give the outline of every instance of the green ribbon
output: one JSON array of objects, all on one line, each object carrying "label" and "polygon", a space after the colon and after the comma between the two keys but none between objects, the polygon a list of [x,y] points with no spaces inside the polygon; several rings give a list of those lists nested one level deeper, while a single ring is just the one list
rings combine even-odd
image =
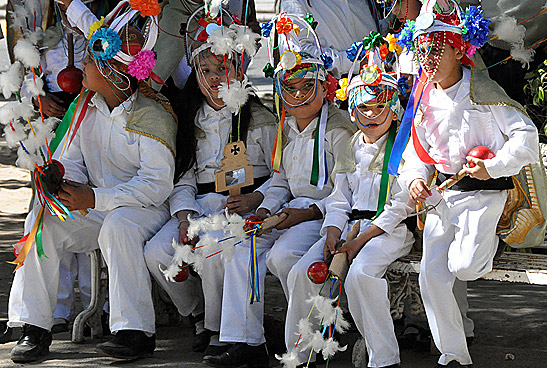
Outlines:
[{"label": "green ribbon", "polygon": [[317,121],[317,124],[314,136],[314,141],[313,162],[312,171],[310,179],[310,184],[317,186],[318,182],[319,174],[319,140],[320,126],[321,120],[320,117]]},{"label": "green ribbon", "polygon": [[318,22],[314,20],[314,18],[312,14],[308,12],[304,18],[304,20],[308,23],[309,23],[313,30],[315,30],[318,24]]},{"label": "green ribbon", "polygon": [[76,108],[78,98],[76,98],[69,107],[62,120],[55,131],[55,137],[50,143],[50,149],[52,154],[54,153],[60,143],[63,139],[69,127],[72,120],[72,117]]},{"label": "green ribbon", "polygon": [[42,236],[43,222],[44,216],[44,212],[42,212],[41,218],[37,219],[39,222],[35,240],[36,241],[36,245],[37,253],[40,259],[44,256],[47,258],[43,249]]},{"label": "green ribbon", "polygon": [[378,217],[383,211],[387,200],[390,174],[389,176],[388,171],[388,165],[392,149],[396,134],[397,128],[396,122],[392,122],[392,124],[389,130],[387,141],[385,149],[383,163],[381,181],[376,214],[375,213],[374,219]]},{"label": "green ribbon", "polygon": [[370,31],[369,36],[366,36],[363,40],[363,47],[365,50],[369,50],[375,47],[379,47],[381,46],[383,42],[383,38],[380,33],[374,31]]}]

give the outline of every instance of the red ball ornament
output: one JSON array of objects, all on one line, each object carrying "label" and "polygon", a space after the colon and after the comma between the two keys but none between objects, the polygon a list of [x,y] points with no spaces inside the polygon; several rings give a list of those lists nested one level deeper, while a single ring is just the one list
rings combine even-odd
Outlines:
[{"label": "red ball ornament", "polygon": [[245,232],[249,232],[253,229],[257,222],[258,223],[263,221],[257,216],[253,215],[251,215],[245,219],[245,223],[243,228]]},{"label": "red ball ornament", "polygon": [[174,278],[175,281],[178,282],[182,282],[186,280],[189,276],[190,272],[190,266],[183,262],[183,263],[179,272]]},{"label": "red ball ornament", "polygon": [[[495,156],[494,152],[489,148],[485,146],[478,146],[476,147],[475,147],[469,151],[468,156],[469,156],[484,160],[494,158]],[[475,166],[475,164],[471,162],[468,161],[468,164],[471,168]]]},{"label": "red ball ornament", "polygon": [[83,75],[83,71],[74,66],[68,66],[59,73],[57,78],[57,82],[60,88],[65,92],[73,94],[81,91],[82,85]]},{"label": "red ball ornament", "polygon": [[64,176],[65,172],[65,169],[61,162],[58,161],[53,159],[52,162],[56,164],[59,169],[59,170],[61,174],[61,176],[65,177]]},{"label": "red ball ornament", "polygon": [[309,266],[307,273],[308,278],[314,283],[317,284],[323,284],[329,275],[329,268],[327,264],[324,262],[321,261],[313,263]]}]

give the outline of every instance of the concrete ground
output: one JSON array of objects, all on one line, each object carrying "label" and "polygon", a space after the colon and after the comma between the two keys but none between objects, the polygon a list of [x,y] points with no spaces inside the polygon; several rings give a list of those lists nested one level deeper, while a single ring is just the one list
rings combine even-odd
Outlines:
[{"label": "concrete ground", "polygon": [[[470,350],[477,368],[524,368],[547,367],[547,287],[479,280],[469,284],[470,316],[474,319],[476,337]],[[56,335],[47,359],[31,365],[49,367],[98,367],[111,366],[134,367],[201,367],[201,354],[192,352],[190,347],[193,337],[188,321],[183,319],[180,324],[169,326],[159,326],[157,333],[157,349],[153,358],[130,362],[122,362],[99,356],[94,352],[94,345],[106,339],[98,339],[80,344],[71,344],[69,332]],[[4,140],[0,140],[0,264],[0,318],[7,318],[7,302],[12,280],[13,266],[4,262],[14,259],[11,245],[23,236],[23,224],[31,192],[28,185],[29,173],[14,166],[15,156],[7,147]],[[270,352],[281,353],[283,348],[282,327],[286,305],[280,285],[270,274],[267,279],[265,309],[268,316],[266,325],[268,342],[271,346]],[[250,67],[248,74],[262,97],[271,97],[271,79],[264,78],[261,70],[266,62],[266,49],[262,48]],[[403,368],[434,368],[437,358],[435,354],[405,350],[401,354]],[[328,366],[341,368],[352,367],[350,349],[359,334],[354,330],[339,337],[343,345],[349,345],[348,351],[337,355]],[[16,342],[0,343],[0,367],[21,366],[12,363],[8,355]],[[0,40],[0,70],[4,70],[8,64],[4,40]],[[276,361],[272,354],[270,361],[272,367]],[[13,335],[18,337],[20,332],[16,330]]]}]

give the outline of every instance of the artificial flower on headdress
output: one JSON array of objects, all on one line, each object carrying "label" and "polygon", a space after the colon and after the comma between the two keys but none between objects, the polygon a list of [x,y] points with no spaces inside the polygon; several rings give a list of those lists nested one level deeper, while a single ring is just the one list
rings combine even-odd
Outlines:
[{"label": "artificial flower on headdress", "polygon": [[390,33],[385,38],[388,43],[388,48],[390,52],[395,52],[399,55],[402,51],[402,49],[400,45],[398,43],[398,39]]},{"label": "artificial flower on headdress", "polygon": [[128,65],[128,73],[133,76],[138,80],[144,80],[148,78],[152,72],[156,64],[156,56],[153,50],[144,50],[140,51]]},{"label": "artificial flower on headdress", "polygon": [[[351,47],[346,50],[347,57],[350,61],[354,62],[357,58],[357,60],[362,60],[365,56],[366,50],[364,50],[362,41],[358,41],[360,42],[354,42],[351,46]],[[357,54],[360,48],[362,50],[358,56]]]},{"label": "artificial flower on headdress", "polygon": [[111,29],[107,28],[99,28],[91,37],[89,43],[91,46],[91,51],[95,59],[101,60],[105,61],[113,58],[118,52],[121,49],[122,43],[121,39],[117,32]]},{"label": "artificial flower on headdress", "polygon": [[294,24],[290,18],[286,17],[282,17],[277,21],[276,28],[278,34],[286,34],[292,31],[295,25]]},{"label": "artificial flower on headdress", "polygon": [[333,64],[333,58],[328,55],[324,53],[320,56],[320,58],[324,65],[327,70],[331,69],[331,68]]},{"label": "artificial flower on headdress", "polygon": [[157,16],[160,14],[161,10],[159,6],[158,0],[129,0],[131,7],[136,10],[140,11],[142,16]]},{"label": "artificial flower on headdress", "polygon": [[261,23],[260,25],[261,29],[261,35],[266,38],[268,38],[269,37],[274,24],[272,21],[268,21],[270,22]]},{"label": "artificial flower on headdress", "polygon": [[470,6],[463,15],[461,24],[462,28],[462,36],[463,40],[469,43],[467,52],[468,56],[473,56],[476,50],[484,45],[488,41],[489,29],[489,25],[493,22],[489,19],[483,17],[483,12],[481,7]]},{"label": "artificial flower on headdress", "polygon": [[336,96],[340,101],[344,101],[348,98],[347,93],[348,83],[348,78],[341,78],[338,83],[340,87],[341,88],[336,91]]},{"label": "artificial flower on headdress", "polygon": [[415,25],[415,21],[411,20],[407,20],[401,32],[397,34],[398,43],[403,49],[406,48],[407,52],[415,50],[413,40],[413,36],[416,30]]},{"label": "artificial flower on headdress", "polygon": [[318,24],[318,22],[316,21],[311,13],[307,13],[304,19],[312,28],[313,29],[315,30]]},{"label": "artificial flower on headdress", "polygon": [[370,31],[369,35],[363,38],[363,48],[366,50],[370,50],[376,47],[380,47],[383,43],[383,39],[380,33],[374,31]]},{"label": "artificial flower on headdress", "polygon": [[89,40],[96,31],[103,26],[104,22],[104,16],[102,16],[101,19],[96,21],[92,23],[88,31],[88,33],[86,37]]},{"label": "artificial flower on headdress", "polygon": [[274,68],[270,63],[267,63],[262,70],[266,78],[273,78],[275,69]]}]

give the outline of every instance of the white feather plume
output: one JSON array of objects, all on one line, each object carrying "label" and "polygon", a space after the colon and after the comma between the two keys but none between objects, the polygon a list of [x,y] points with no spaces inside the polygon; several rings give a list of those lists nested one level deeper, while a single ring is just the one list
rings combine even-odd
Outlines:
[{"label": "white feather plume", "polygon": [[236,34],[235,41],[235,50],[240,54],[245,52],[251,57],[255,55],[257,50],[257,43],[261,36],[254,32],[248,27],[239,25],[235,24],[230,25],[230,29],[234,30]]},{"label": "white feather plume", "polygon": [[28,9],[30,14],[33,15],[34,13],[39,14],[41,13],[41,5],[39,0],[24,0],[24,4],[27,9]]},{"label": "white feather plume", "polygon": [[335,330],[341,334],[345,333],[349,328],[350,327],[350,323],[343,317],[343,312],[341,308],[336,306],[335,311],[336,318],[335,325]]},{"label": "white feather plume", "polygon": [[9,99],[13,93],[18,93],[21,87],[23,80],[24,73],[22,64],[18,60],[11,65],[7,71],[0,74],[0,85],[5,99]]},{"label": "white feather plume", "polygon": [[313,334],[313,328],[311,322],[306,318],[301,318],[298,324],[298,335],[301,335],[301,340],[305,339],[306,340],[310,338]]},{"label": "white feather plume", "polygon": [[36,120],[31,123],[34,129],[34,133],[29,133],[27,139],[23,141],[24,144],[28,151],[32,153],[39,151],[42,146],[46,145],[46,141],[48,143],[56,136],[53,130],[59,121],[59,119],[53,117],[49,117],[43,123],[40,118]]},{"label": "white feather plume", "polygon": [[330,357],[334,356],[338,351],[345,351],[347,348],[347,346],[340,347],[339,343],[331,337],[325,341],[324,345],[321,351],[324,359],[326,360]]},{"label": "white feather plume", "polygon": [[4,106],[0,107],[0,123],[4,124],[8,124],[15,121],[19,119],[27,120],[32,118],[35,113],[34,109],[32,104],[28,98],[23,98],[21,103],[14,101],[6,103]]},{"label": "white feather plume", "polygon": [[336,312],[335,308],[333,304],[336,300],[330,299],[318,294],[319,295],[311,296],[306,302],[312,304],[317,312],[315,316],[322,325],[330,325],[334,323],[336,319]]},{"label": "white feather plume", "polygon": [[511,48],[510,54],[514,60],[521,62],[523,68],[529,68],[529,64],[533,59],[534,53],[535,55],[535,50],[531,49],[528,49],[524,48],[522,44],[517,47],[515,47]]},{"label": "white feather plume", "polygon": [[297,352],[293,350],[282,355],[275,354],[276,359],[278,359],[281,363],[284,368],[296,368],[301,364],[303,363],[298,359],[298,355]]},{"label": "white feather plume", "polygon": [[496,19],[495,26],[493,31],[494,35],[498,36],[498,39],[509,43],[514,44],[523,42],[525,35],[526,30],[525,26],[518,24],[516,18],[504,15],[503,15]]},{"label": "white feather plume", "polygon": [[309,349],[311,349],[316,352],[322,351],[326,345],[326,341],[323,337],[322,333],[320,331],[316,331],[307,339],[306,340],[302,339],[301,344],[299,348],[300,351],[303,352]]},{"label": "white feather plume", "polygon": [[30,68],[38,68],[40,61],[40,54],[37,48],[31,43],[25,39],[19,39],[16,44],[14,48],[14,55],[16,59],[21,61],[25,67]]},{"label": "white feather plume", "polygon": [[17,147],[19,142],[27,138],[26,127],[22,124],[14,121],[11,125],[7,124],[4,129],[5,136],[8,147],[13,148]]},{"label": "white feather plume", "polygon": [[44,84],[42,78],[38,77],[33,78],[32,74],[28,73],[25,77],[23,83],[23,87],[30,95],[34,97],[40,95],[45,96],[45,93],[43,88]]},{"label": "white feather plume", "polygon": [[25,152],[22,147],[19,147],[17,154],[18,157],[16,161],[16,165],[19,167],[29,169],[27,170],[33,171],[35,167],[35,164],[37,164],[40,162],[40,158],[36,155],[34,154],[30,154],[30,155]]},{"label": "white feather plume", "polygon": [[30,15],[28,10],[23,6],[18,6],[20,7],[16,7],[14,11],[8,11],[9,16],[11,16],[12,20],[10,27],[11,28],[17,31],[23,30],[27,28],[27,23],[26,19]]},{"label": "white feather plume", "polygon": [[238,113],[240,109],[247,101],[249,94],[252,89],[248,82],[248,78],[246,77],[240,82],[234,79],[233,78],[228,86],[228,82],[222,82],[219,87],[218,92],[218,97],[221,98],[228,109],[232,113]]},{"label": "white feather plume", "polygon": [[206,4],[209,6],[209,10],[212,17],[216,17],[219,13],[221,3],[224,5],[228,5],[229,1],[230,0],[205,0]]},{"label": "white feather plume", "polygon": [[41,28],[37,28],[36,31],[29,31],[25,32],[25,37],[31,44],[35,45],[41,41],[44,35],[44,33]]},{"label": "white feather plume", "polygon": [[236,36],[235,31],[223,26],[215,29],[211,32],[207,40],[207,43],[211,44],[211,52],[216,55],[220,56],[230,54],[235,47],[235,40],[234,42]]}]

